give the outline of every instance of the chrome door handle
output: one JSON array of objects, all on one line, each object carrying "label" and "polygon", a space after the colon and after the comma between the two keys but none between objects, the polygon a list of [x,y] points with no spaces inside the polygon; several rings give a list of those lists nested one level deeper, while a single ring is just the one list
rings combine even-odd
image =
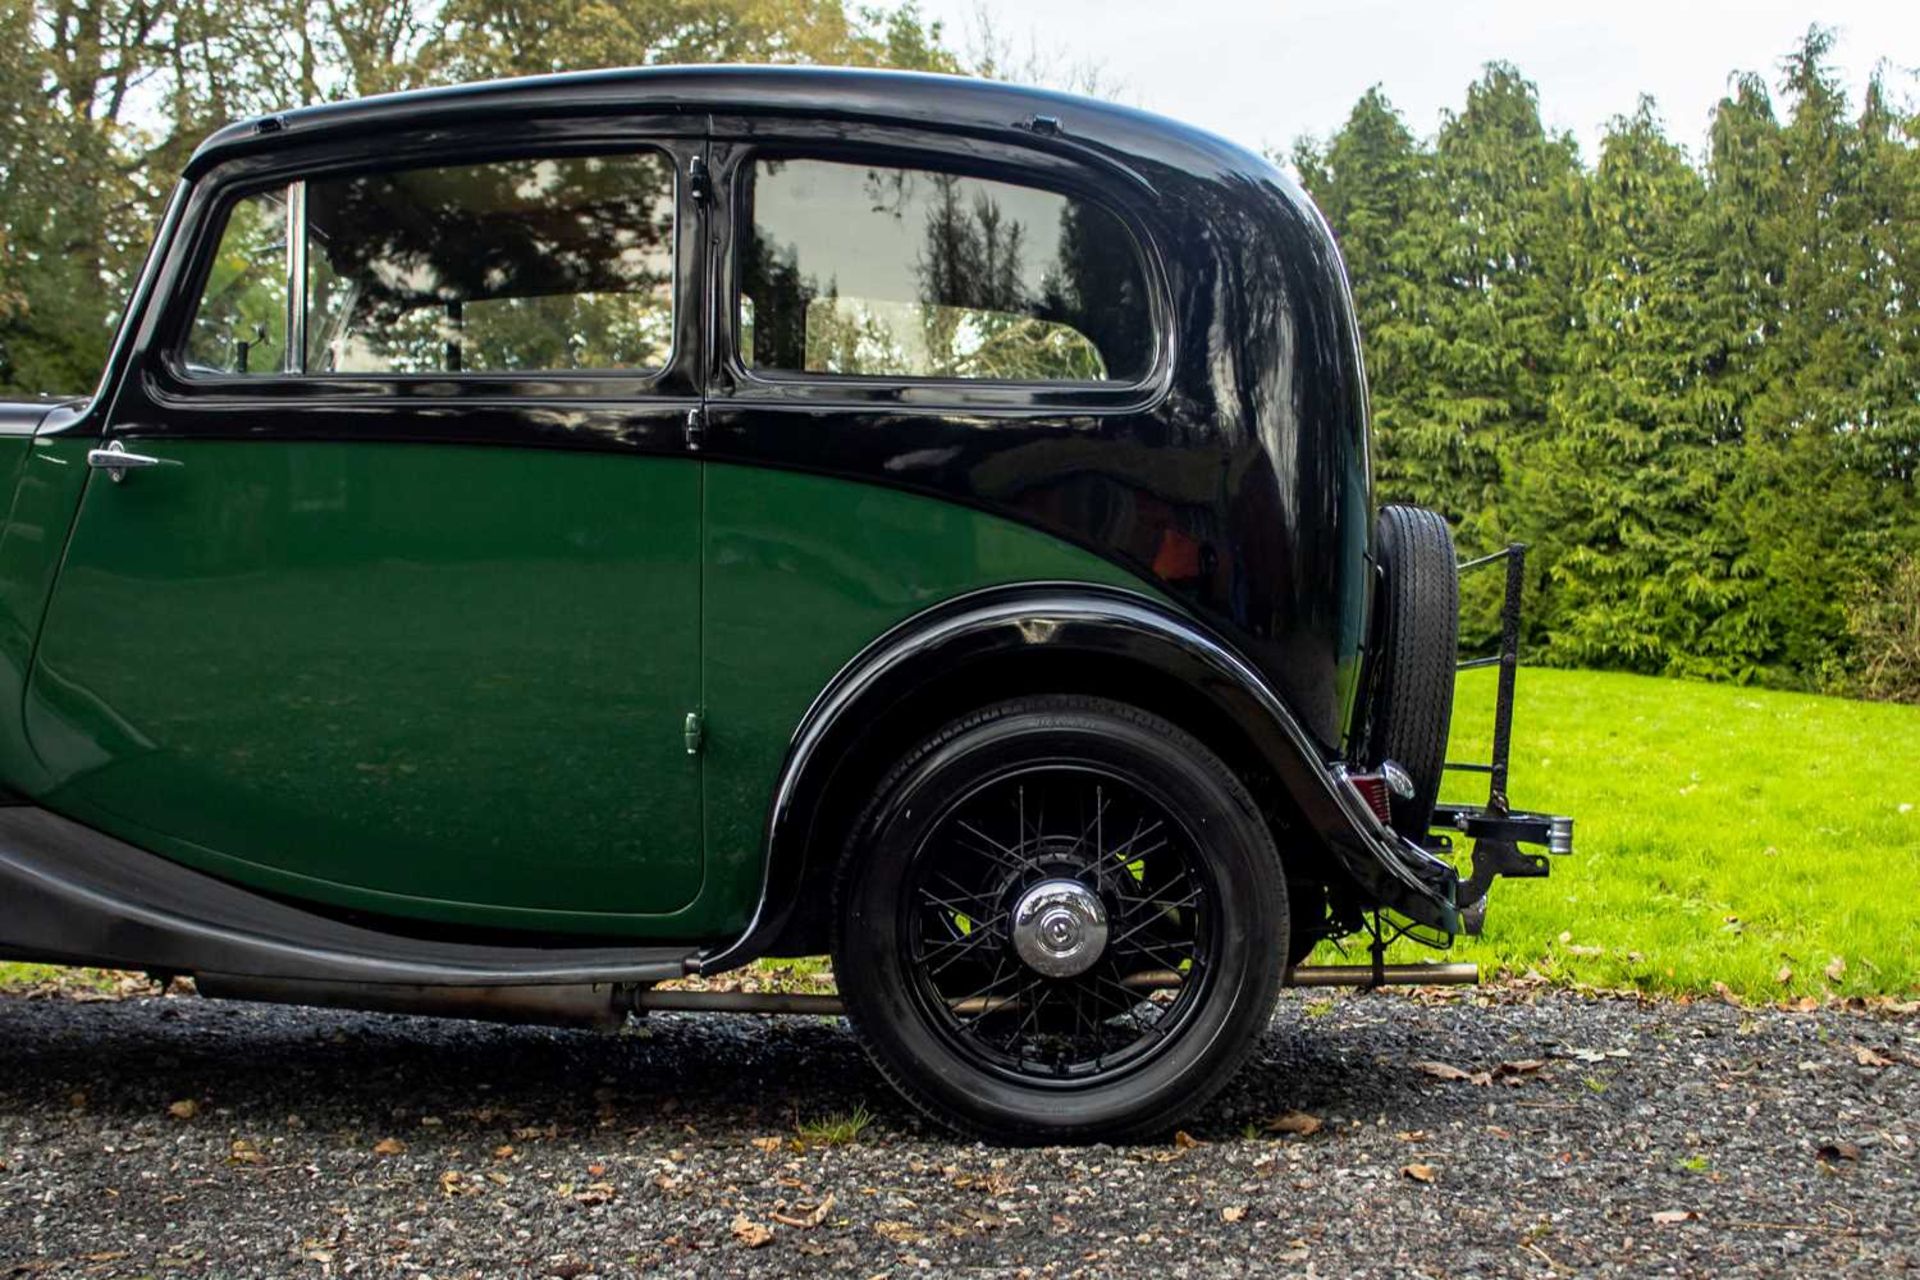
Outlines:
[{"label": "chrome door handle", "polygon": [[128,452],[120,440],[112,440],[105,447],[88,450],[87,459],[88,465],[93,468],[104,470],[113,482],[118,483],[123,480],[127,471],[165,465],[179,465],[176,461]]}]

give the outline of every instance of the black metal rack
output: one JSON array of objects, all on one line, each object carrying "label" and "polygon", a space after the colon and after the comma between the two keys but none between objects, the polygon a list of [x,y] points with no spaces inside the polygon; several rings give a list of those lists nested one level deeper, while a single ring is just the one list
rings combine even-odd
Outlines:
[{"label": "black metal rack", "polygon": [[[1491,757],[1488,762],[1446,762],[1446,770],[1484,774],[1488,776],[1488,797],[1484,806],[1438,804],[1433,815],[1434,829],[1460,833],[1473,840],[1472,875],[1460,885],[1456,896],[1468,934],[1478,934],[1484,921],[1487,893],[1495,877],[1536,878],[1548,875],[1547,857],[1519,851],[1519,843],[1545,846],[1550,854],[1572,852],[1572,821],[1568,818],[1512,810],[1508,794],[1515,688],[1520,648],[1520,613],[1523,598],[1526,544],[1516,542],[1498,551],[1459,564],[1462,574],[1502,561],[1506,574],[1498,652],[1457,662],[1458,671],[1499,666]],[[1451,842],[1440,836],[1434,843],[1447,848]]]}]

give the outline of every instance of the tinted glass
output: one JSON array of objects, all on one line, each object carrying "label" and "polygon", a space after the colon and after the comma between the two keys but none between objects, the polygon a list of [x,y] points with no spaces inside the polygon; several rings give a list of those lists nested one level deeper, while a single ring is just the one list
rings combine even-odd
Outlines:
[{"label": "tinted glass", "polygon": [[751,171],[751,229],[741,243],[739,316],[742,356],[760,369],[851,375],[1050,381],[1135,381],[1145,374],[1154,344],[1143,272],[1133,240],[1117,219],[1098,206],[1040,189],[952,174],[796,159],[758,161]]},{"label": "tinted glass", "polygon": [[240,199],[230,209],[186,343],[185,360],[190,369],[202,373],[237,374],[274,374],[286,369],[286,331],[288,314],[287,215],[284,189]]},{"label": "tinted glass", "polygon": [[484,371],[649,370],[665,364],[672,344],[673,165],[659,152],[623,156],[539,159],[363,175],[309,183],[307,194],[308,264],[307,369],[318,372],[389,373]]}]

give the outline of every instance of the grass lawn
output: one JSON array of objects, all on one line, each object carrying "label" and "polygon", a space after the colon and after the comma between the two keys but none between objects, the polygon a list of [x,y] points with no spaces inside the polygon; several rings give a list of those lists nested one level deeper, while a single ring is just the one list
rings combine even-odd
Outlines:
[{"label": "grass lawn", "polygon": [[[1577,853],[1555,860],[1549,880],[1496,881],[1484,938],[1459,940],[1449,958],[1480,962],[1484,971],[1537,972],[1555,980],[1673,992],[1711,993],[1717,981],[1749,1000],[1920,993],[1920,709],[1614,674],[1528,669],[1520,672],[1511,794],[1517,806],[1574,815]],[[1495,673],[1484,669],[1463,676],[1456,709],[1454,758],[1486,759]],[[817,989],[823,976],[812,963],[774,962],[746,980],[767,986]],[[44,981],[52,970],[0,963],[0,987]],[[1484,798],[1484,778],[1460,773],[1448,786],[1452,799]],[[1394,960],[1435,958],[1430,950],[1403,944]],[[111,983],[93,975],[74,975],[97,987]]]},{"label": "grass lawn", "polygon": [[[1452,958],[1580,982],[1672,992],[1707,992],[1719,981],[1746,999],[1765,1000],[1824,994],[1910,996],[1920,989],[1920,708],[1616,674],[1526,668],[1519,673],[1510,795],[1515,806],[1574,815],[1576,853],[1554,860],[1550,879],[1496,881],[1483,939],[1456,942]],[[1456,701],[1453,758],[1485,760],[1491,735],[1494,671],[1464,674]],[[1485,800],[1485,777],[1455,773],[1445,793],[1449,798]],[[1432,953],[1408,947],[1405,960]]]}]

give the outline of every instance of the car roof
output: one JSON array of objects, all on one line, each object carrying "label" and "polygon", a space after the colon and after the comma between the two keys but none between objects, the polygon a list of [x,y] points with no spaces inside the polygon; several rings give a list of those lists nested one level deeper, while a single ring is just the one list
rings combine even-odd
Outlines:
[{"label": "car roof", "polygon": [[1265,158],[1204,130],[1136,108],[1061,92],[965,76],[845,67],[701,65],[594,70],[438,87],[292,109],[237,122],[215,132],[195,151],[185,170],[190,179],[226,159],[306,141],[508,114],[569,114],[621,109],[683,115],[759,113],[848,118],[978,132],[1018,131],[1094,148],[1121,160],[1150,158],[1179,169],[1232,173],[1268,180],[1281,176]]}]

